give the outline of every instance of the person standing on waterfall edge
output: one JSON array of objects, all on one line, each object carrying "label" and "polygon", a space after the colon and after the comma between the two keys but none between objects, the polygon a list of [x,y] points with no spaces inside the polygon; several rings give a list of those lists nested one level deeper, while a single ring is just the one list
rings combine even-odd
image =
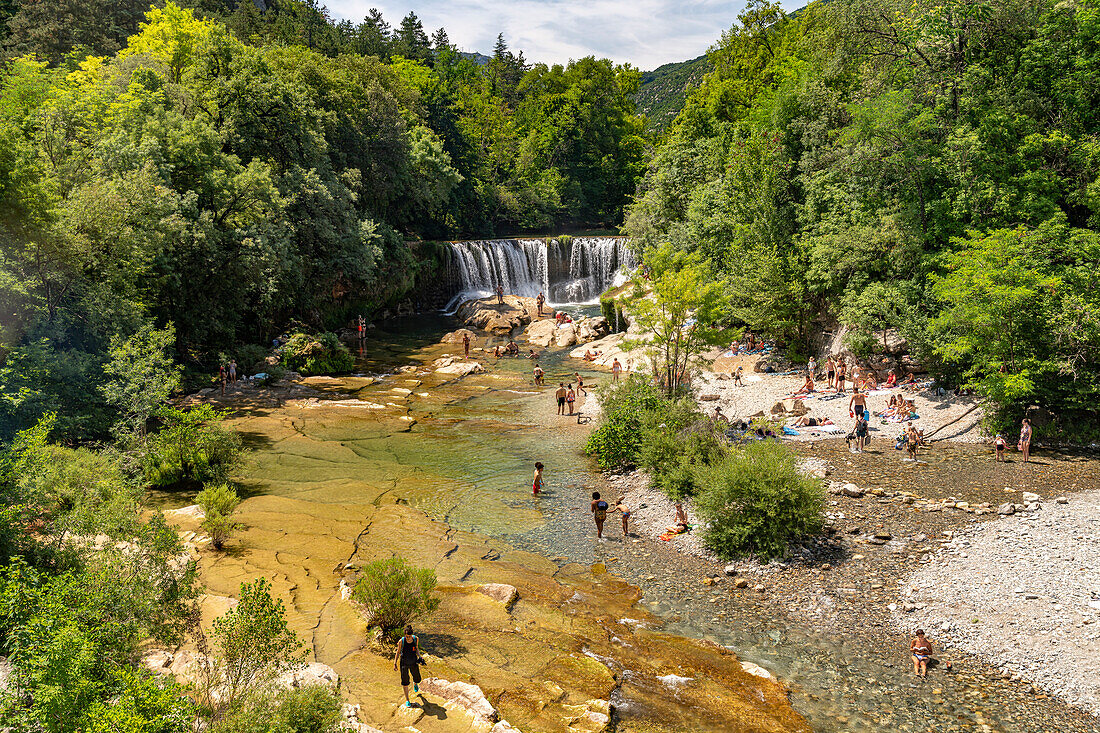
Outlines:
[{"label": "person standing on waterfall edge", "polygon": [[504,289],[502,285],[498,285],[496,289],[496,293],[498,305],[503,305]]},{"label": "person standing on waterfall edge", "polygon": [[419,692],[419,685],[422,680],[419,666],[424,663],[418,648],[418,639],[413,633],[412,625],[406,625],[405,633],[398,645],[394,661],[394,669],[397,670],[400,664],[401,682],[406,700],[405,707],[414,707],[409,698],[410,675],[412,679],[414,692]]},{"label": "person standing on waterfall edge", "polygon": [[545,300],[543,293],[540,291],[536,299],[537,311],[538,317],[541,317]]}]

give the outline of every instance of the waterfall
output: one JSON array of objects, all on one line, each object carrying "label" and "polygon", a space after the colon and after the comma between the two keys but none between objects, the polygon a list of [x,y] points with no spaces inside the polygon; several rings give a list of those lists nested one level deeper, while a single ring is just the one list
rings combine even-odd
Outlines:
[{"label": "waterfall", "polygon": [[499,283],[506,293],[526,297],[535,297],[541,291],[551,305],[587,303],[595,302],[604,290],[625,280],[626,273],[636,267],[633,255],[623,237],[574,237],[571,241],[532,239],[507,239],[454,242],[449,245],[450,259],[445,287],[451,299],[445,310],[451,311],[464,300],[492,295]]}]

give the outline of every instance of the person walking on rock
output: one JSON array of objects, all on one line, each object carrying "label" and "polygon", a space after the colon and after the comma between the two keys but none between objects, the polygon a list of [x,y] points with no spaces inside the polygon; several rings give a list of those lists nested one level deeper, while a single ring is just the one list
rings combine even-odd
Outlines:
[{"label": "person walking on rock", "polygon": [[406,625],[405,633],[398,645],[394,661],[394,667],[396,671],[400,665],[401,682],[406,700],[405,707],[413,707],[409,697],[410,676],[413,683],[413,692],[419,692],[419,685],[422,679],[419,667],[423,662],[418,647],[418,638],[413,633],[412,625]]},{"label": "person walking on rock", "polygon": [[591,509],[597,529],[597,539],[602,539],[602,532],[606,517],[607,512],[609,505],[607,501],[601,499],[599,492],[593,492],[591,504]]}]

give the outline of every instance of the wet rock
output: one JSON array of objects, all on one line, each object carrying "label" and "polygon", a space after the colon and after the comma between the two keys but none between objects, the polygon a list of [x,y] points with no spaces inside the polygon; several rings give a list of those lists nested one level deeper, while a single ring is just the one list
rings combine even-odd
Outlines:
[{"label": "wet rock", "polygon": [[514,586],[505,584],[493,583],[478,586],[477,591],[498,602],[504,605],[506,609],[510,609],[518,598],[518,591]]},{"label": "wet rock", "polygon": [[455,375],[460,377],[475,373],[482,373],[486,370],[478,361],[466,361],[453,357],[445,357],[432,363],[435,373]]}]

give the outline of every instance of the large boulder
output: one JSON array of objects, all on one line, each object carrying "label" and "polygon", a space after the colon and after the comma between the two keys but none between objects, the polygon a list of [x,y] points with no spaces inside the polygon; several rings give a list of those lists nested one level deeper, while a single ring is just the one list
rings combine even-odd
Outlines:
[{"label": "large boulder", "polygon": [[435,373],[452,375],[463,377],[475,373],[481,373],[485,371],[482,365],[476,361],[465,361],[459,358],[453,357],[444,357],[432,363]]},{"label": "large boulder", "polygon": [[576,345],[578,342],[576,327],[574,323],[562,323],[555,331],[555,345],[559,347],[567,347]]},{"label": "large boulder", "polygon": [[468,336],[472,343],[476,338],[476,334],[471,330],[463,328],[447,334],[441,339],[441,343],[450,343],[461,344],[463,341],[463,336]]},{"label": "large boulder", "polygon": [[421,684],[421,690],[427,693],[444,699],[446,706],[460,709],[472,717],[476,723],[489,727],[498,721],[498,712],[485,696],[481,688],[476,685],[459,681],[452,682],[439,678],[425,678]]},{"label": "large boulder", "polygon": [[[538,317],[535,298],[522,298],[511,295],[505,295],[503,304],[498,304],[495,297],[466,301],[459,306],[455,316],[467,326],[483,330],[496,335],[507,336],[517,329],[533,321]],[[543,313],[553,315],[553,311],[544,308]]]},{"label": "large boulder", "polygon": [[509,608],[514,604],[518,597],[518,591],[514,586],[506,584],[494,583],[489,583],[478,586],[477,591],[498,602]]},{"label": "large boulder", "polygon": [[548,347],[554,342],[557,326],[555,320],[538,320],[531,323],[526,329],[525,333],[528,342],[534,345],[542,347]]}]

